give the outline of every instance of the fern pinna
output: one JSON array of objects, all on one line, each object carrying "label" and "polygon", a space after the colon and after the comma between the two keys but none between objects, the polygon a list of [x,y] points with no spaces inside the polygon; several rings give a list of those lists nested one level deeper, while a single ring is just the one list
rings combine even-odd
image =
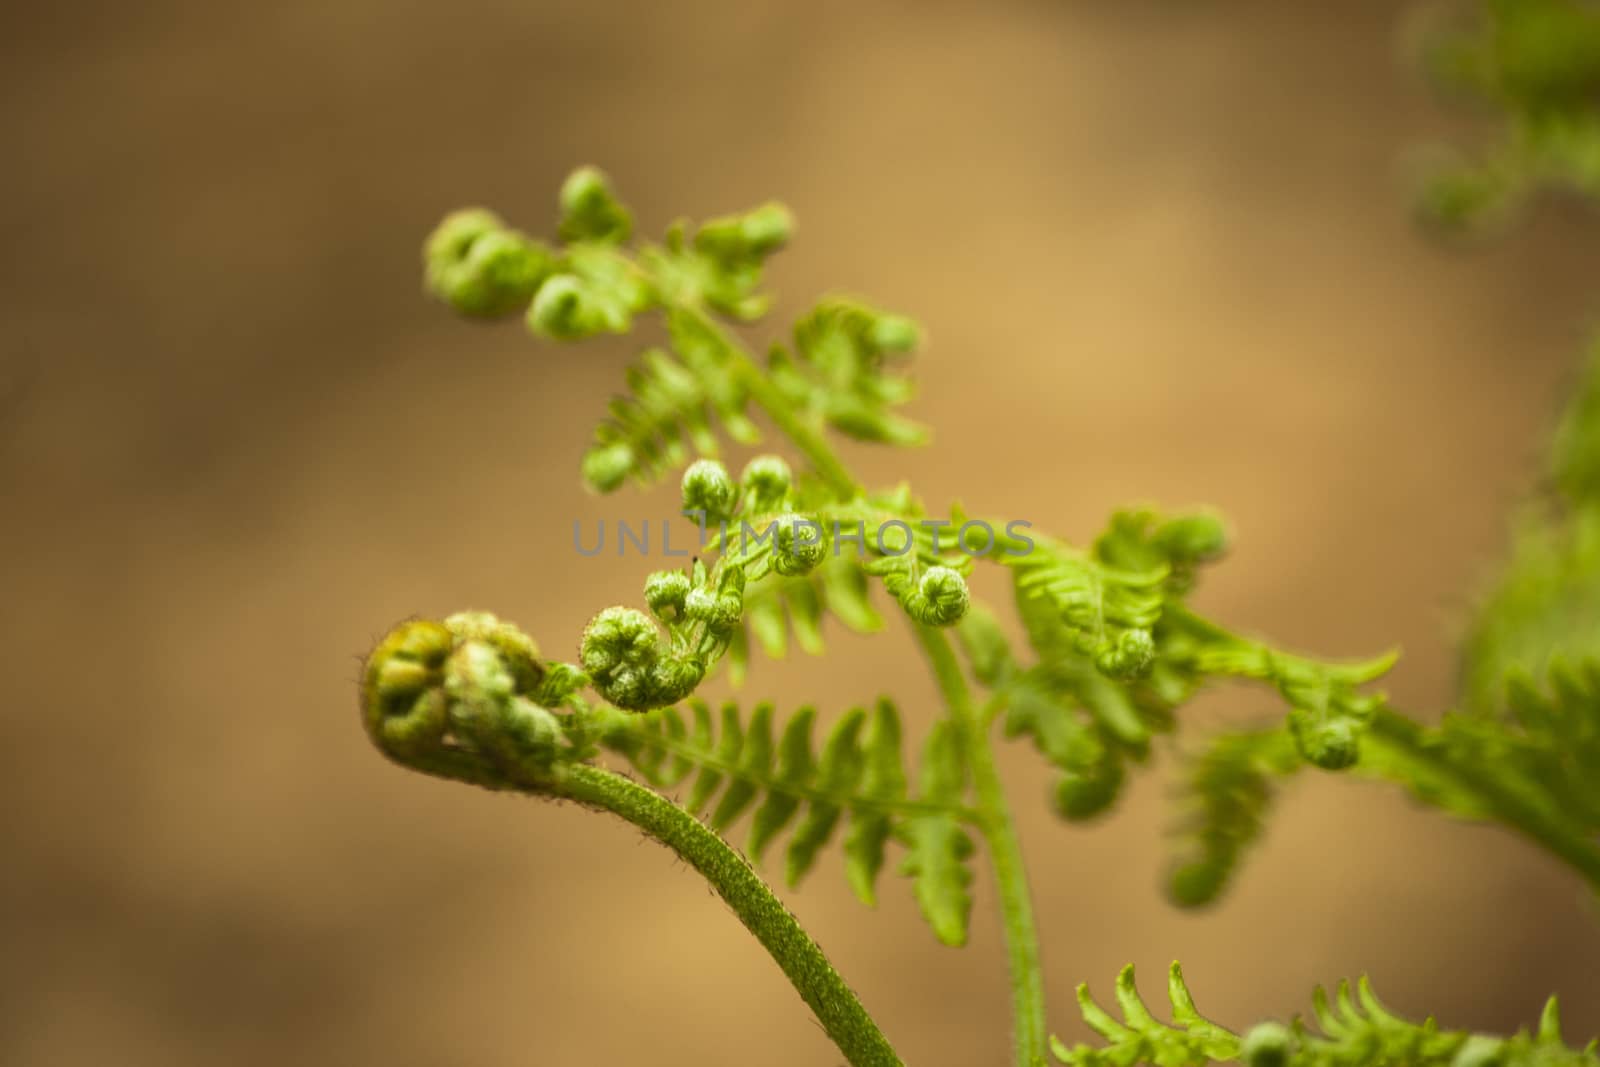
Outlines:
[{"label": "fern pinna", "polygon": [[1563,1042],[1556,1002],[1547,1001],[1537,1029],[1507,1039],[1440,1029],[1432,1018],[1416,1024],[1394,1014],[1378,1000],[1365,976],[1354,986],[1342,981],[1331,998],[1321,986],[1314,990],[1312,1023],[1296,1018],[1289,1023],[1260,1022],[1241,1036],[1210,1020],[1198,1010],[1178,964],[1172,964],[1167,980],[1173,1023],[1161,1023],[1149,1009],[1136,987],[1133,966],[1123,968],[1114,985],[1121,1022],[1099,1005],[1085,984],[1078,987],[1079,1008],[1088,1026],[1107,1043],[1102,1047],[1082,1045],[1071,1048],[1052,1038],[1052,1054],[1068,1067],[1130,1067],[1140,1063],[1161,1067],[1204,1067],[1208,1063],[1239,1061],[1250,1067],[1277,1067],[1290,1063],[1310,1067],[1588,1067],[1600,1062],[1596,1044],[1577,1052]]},{"label": "fern pinna", "polygon": [[964,943],[971,902],[967,862],[973,847],[966,829],[975,816],[963,803],[965,770],[954,734],[947,723],[935,724],[924,745],[917,790],[908,788],[899,711],[883,698],[871,710],[852,708],[836,721],[819,751],[813,743],[815,709],[798,708],[775,738],[773,705],[759,703],[746,719],[734,703],[722,705],[717,727],[705,702],[690,701],[691,727],[675,707],[643,715],[615,715],[599,729],[600,744],[627,757],[645,780],[666,791],[694,778],[681,804],[722,833],[754,805],[746,851],[756,863],[786,826],[795,824],[784,856],[785,881],[795,887],[841,828],[847,880],[865,904],[876,904],[876,884],[891,839],[906,847],[902,870],[915,878],[915,895],[935,935],[949,945]]}]

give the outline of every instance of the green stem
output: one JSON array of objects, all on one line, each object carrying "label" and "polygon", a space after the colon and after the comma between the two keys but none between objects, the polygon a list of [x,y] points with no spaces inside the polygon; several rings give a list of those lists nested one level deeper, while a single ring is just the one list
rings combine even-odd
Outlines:
[{"label": "green stem", "polygon": [[916,631],[956,727],[960,731],[974,782],[977,801],[978,826],[986,842],[998,890],[1008,955],[1013,1011],[1013,1058],[1018,1067],[1039,1067],[1046,1063],[1047,1027],[1041,963],[1029,889],[1020,846],[989,739],[985,716],[977,709],[948,638],[938,629],[918,624]]},{"label": "green stem", "polygon": [[1577,830],[1515,790],[1505,788],[1493,777],[1459,765],[1430,741],[1426,728],[1396,712],[1380,708],[1370,727],[1370,738],[1397,757],[1435,777],[1446,779],[1464,792],[1478,798],[1483,807],[1499,820],[1519,831],[1577,871],[1596,893],[1600,893],[1600,846],[1587,833]]},{"label": "green stem", "polygon": [[553,782],[542,783],[539,790],[611,812],[639,828],[678,854],[704,877],[775,960],[852,1067],[898,1067],[902,1062],[853,992],[793,916],[739,853],[691,814],[652,791],[616,773],[578,763],[562,770]]},{"label": "green stem", "polygon": [[[986,842],[999,893],[1011,981],[1014,1055],[1017,1067],[1041,1067],[1046,1063],[1047,1025],[1038,940],[1021,849],[989,741],[986,718],[976,708],[947,637],[938,629],[917,625],[917,631],[967,753],[977,797],[977,825]],[[742,385],[820,474],[847,501],[861,496],[860,488],[823,436],[792,410],[792,406],[750,356],[703,313],[702,323],[724,340]]]},{"label": "green stem", "polygon": [[694,315],[703,328],[718,338],[732,358],[731,364],[740,385],[760,406],[781,432],[791,440],[821,477],[844,499],[852,499],[860,494],[860,486],[836,455],[821,432],[796,412],[792,403],[782,394],[748,352],[709,315],[697,308],[683,307],[683,311]]}]

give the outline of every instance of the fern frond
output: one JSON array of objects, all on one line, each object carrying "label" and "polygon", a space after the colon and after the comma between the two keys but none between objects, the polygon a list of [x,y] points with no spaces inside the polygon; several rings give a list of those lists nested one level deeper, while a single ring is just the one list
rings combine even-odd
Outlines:
[{"label": "fern frond", "polygon": [[[1437,727],[1424,727],[1389,711],[1380,712],[1374,720],[1352,774],[1404,788],[1422,804],[1466,820],[1499,822],[1523,831],[1590,878],[1600,877],[1600,797],[1593,785],[1600,777],[1600,663],[1567,664],[1553,663],[1542,685],[1515,671],[1505,684],[1506,701],[1496,714],[1448,713]],[[1186,905],[1208,904],[1220,894],[1248,848],[1259,836],[1276,787],[1302,767],[1301,754],[1282,730],[1222,733],[1209,741],[1180,793],[1179,858],[1169,887],[1176,902]]]},{"label": "fern frond", "polygon": [[819,752],[813,745],[814,708],[800,708],[779,730],[771,704],[757,704],[746,721],[735,704],[724,704],[717,718],[703,701],[688,702],[689,721],[677,707],[638,715],[603,709],[591,712],[598,744],[627,758],[643,778],[658,789],[672,790],[693,779],[681,805],[721,833],[753,809],[746,851],[757,864],[783,831],[793,826],[785,856],[785,879],[797,886],[846,822],[843,844],[849,882],[863,902],[873,905],[888,840],[897,838],[907,849],[902,871],[913,878],[916,898],[937,937],[949,945],[964,943],[969,911],[972,843],[965,828],[973,816],[965,804],[965,772],[960,749],[948,724],[936,724],[926,743],[918,791],[909,790],[903,762],[899,713],[891,702],[881,699],[872,710],[852,708],[831,728]]},{"label": "fern frond", "polygon": [[1099,657],[1111,654],[1121,636],[1133,630],[1147,634],[1163,614],[1163,585],[1170,573],[1165,566],[1130,571],[1111,567],[1057,543],[1040,541],[1030,553],[1005,559],[1014,574],[1014,581],[1019,601],[1039,603],[1065,626],[1073,648],[1082,653]]},{"label": "fern frond", "polygon": [[1081,1014],[1089,1027],[1107,1041],[1106,1047],[1097,1048],[1083,1044],[1071,1048],[1052,1035],[1050,1048],[1058,1060],[1073,1067],[1132,1067],[1137,1064],[1151,1064],[1160,1067],[1203,1067],[1213,1061],[1235,1059],[1239,1051],[1239,1037],[1200,1015],[1187,988],[1179,964],[1174,961],[1169,972],[1169,999],[1172,1005],[1174,1026],[1159,1022],[1148,1009],[1137,990],[1133,965],[1123,968],[1116,981],[1115,994],[1123,1020],[1119,1022],[1095,1001],[1086,983],[1078,985],[1077,998]]},{"label": "fern frond", "polygon": [[931,729],[924,751],[919,798],[936,809],[905,820],[899,836],[908,848],[900,872],[913,878],[916,898],[937,939],[950,946],[965,944],[972,902],[969,888],[973,877],[967,863],[973,851],[973,842],[959,819],[947,809],[959,802],[965,790],[966,770],[955,724],[941,720]]},{"label": "fern frond", "polygon": [[1424,61],[1438,83],[1448,91],[1486,101],[1503,111],[1504,121],[1497,139],[1475,155],[1440,151],[1440,162],[1426,175],[1419,206],[1425,220],[1452,234],[1504,221],[1530,196],[1545,188],[1567,190],[1589,196],[1600,195],[1600,11],[1585,0],[1483,0],[1470,17],[1435,33],[1425,46]]},{"label": "fern frond", "polygon": [[1342,981],[1331,999],[1320,986],[1313,993],[1313,1027],[1297,1018],[1288,1027],[1275,1022],[1260,1023],[1241,1038],[1199,1014],[1177,963],[1172,964],[1168,987],[1175,1026],[1156,1021],[1137,992],[1131,965],[1117,979],[1116,996],[1123,1019],[1119,1022],[1095,1002],[1085,985],[1078,988],[1079,1007],[1088,1026],[1107,1041],[1105,1047],[1069,1046],[1052,1037],[1052,1053],[1068,1067],[1130,1067],[1139,1063],[1161,1067],[1202,1067],[1214,1061],[1240,1061],[1252,1067],[1583,1067],[1600,1065],[1596,1042],[1579,1051],[1563,1043],[1555,999],[1548,1001],[1537,1030],[1503,1038],[1440,1029],[1431,1017],[1415,1024],[1393,1013],[1380,1002],[1364,976],[1353,987]]},{"label": "fern frond", "polygon": [[1166,518],[1146,508],[1117,513],[1087,556],[1043,538],[1038,552],[1010,561],[1017,608],[1037,661],[995,672],[995,702],[1004,709],[1007,736],[1029,736],[1045,758],[1062,771],[1054,796],[1056,810],[1069,820],[1093,817],[1113,805],[1130,763],[1146,760],[1153,737],[1172,731],[1175,711],[1207,682],[1243,677],[1271,685],[1289,705],[1288,733],[1302,758],[1329,768],[1350,766],[1357,754],[1359,737],[1383,700],[1361,688],[1390,669],[1392,654],[1346,665],[1312,660],[1233,633],[1192,612],[1185,604],[1202,564],[1221,555],[1226,538],[1219,519],[1204,513]]},{"label": "fern frond", "polygon": [[911,320],[844,298],[824,299],[794,326],[794,353],[775,345],[769,355],[769,370],[773,381],[794,408],[848,436],[867,441],[902,446],[921,445],[929,440],[929,430],[891,410],[911,399],[914,390],[910,380],[893,371],[893,363],[912,352],[920,342],[920,331]]},{"label": "fern frond", "polygon": [[630,478],[646,485],[685,465],[692,455],[716,457],[720,451],[711,418],[715,414],[732,440],[748,444],[759,441],[759,434],[745,413],[747,397],[726,367],[706,358],[695,361],[650,348],[627,371],[628,394],[611,401],[607,420],[600,425],[582,464],[583,480],[595,491],[610,492]]},{"label": "fern frond", "polygon": [[1371,755],[1360,768],[1364,774],[1401,784],[1426,804],[1469,819],[1512,821],[1512,806],[1536,813],[1554,824],[1568,826],[1600,848],[1600,797],[1593,785],[1600,777],[1600,661],[1571,665],[1559,661],[1552,666],[1542,687],[1525,675],[1515,674],[1508,680],[1506,712],[1493,718],[1467,712],[1447,715],[1438,728],[1400,727],[1381,732]]},{"label": "fern frond", "polygon": [[1262,731],[1224,734],[1210,740],[1203,752],[1193,759],[1179,788],[1179,820],[1173,831],[1182,843],[1168,883],[1170,897],[1181,906],[1200,906],[1216,899],[1248,850],[1261,836],[1278,781],[1293,775],[1303,762],[1291,738],[1282,728]]}]

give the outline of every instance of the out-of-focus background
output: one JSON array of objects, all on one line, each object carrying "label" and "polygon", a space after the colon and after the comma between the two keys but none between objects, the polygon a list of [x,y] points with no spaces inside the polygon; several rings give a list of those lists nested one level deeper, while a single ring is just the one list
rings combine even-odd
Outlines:
[{"label": "out-of-focus background", "polygon": [[[1409,147],[1473,123],[1443,115],[1396,44],[1403,13],[1390,3],[539,3],[540,1],[20,4],[0,16],[6,166],[0,172],[0,633],[9,690],[0,715],[0,1062],[37,1067],[72,1064],[821,1064],[838,1057],[770,961],[691,872],[619,822],[399,772],[372,751],[358,726],[353,687],[360,654],[397,618],[471,607],[500,611],[567,656],[594,609],[636,599],[647,561],[578,558],[571,523],[669,515],[674,494],[585,496],[576,463],[632,349],[629,341],[541,347],[516,327],[465,324],[420,296],[418,245],[442,212],[478,202],[545,233],[561,177],[581,161],[609,169],[646,229],[783,197],[801,228],[774,271],[781,323],[821,290],[851,289],[921,318],[931,336],[914,413],[938,427],[937,444],[915,455],[850,450],[864,472],[1086,540],[1121,502],[1213,503],[1233,519],[1238,550],[1210,575],[1201,603],[1229,622],[1329,656],[1406,649],[1389,689],[1401,705],[1433,716],[1451,700],[1451,627],[1496,553],[1596,304],[1600,227],[1575,205],[1552,203],[1498,244],[1449,253],[1412,228],[1400,179]],[[1071,987],[1137,962],[1157,997],[1164,964],[1182,958],[1202,1006],[1233,1025],[1304,1009],[1312,984],[1366,971],[1395,1008],[1498,1031],[1534,1021],[1545,993],[1562,993],[1572,1037],[1600,1032],[1600,916],[1571,875],[1509,835],[1414,812],[1397,793],[1318,775],[1296,785],[1235,892],[1212,912],[1179,914],[1160,895],[1168,751],[1110,819],[1089,829],[1063,827],[1045,807],[1049,772],[1026,746],[1002,753],[1035,879],[1055,1030],[1079,1038]],[[854,902],[833,859],[789,899],[913,1064],[999,1064],[1007,1048],[1003,960],[984,879],[969,948],[937,947],[900,879],[886,877],[877,914]],[[922,730],[932,697],[911,643],[895,629],[872,641],[836,636],[831,659],[757,664],[745,694],[838,709],[888,690]],[[1181,736],[1280,713],[1265,694],[1221,691],[1190,711]]]}]

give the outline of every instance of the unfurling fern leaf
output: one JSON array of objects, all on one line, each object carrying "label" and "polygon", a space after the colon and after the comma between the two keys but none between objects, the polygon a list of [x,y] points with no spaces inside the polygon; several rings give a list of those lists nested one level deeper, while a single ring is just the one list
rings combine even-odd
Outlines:
[{"label": "unfurling fern leaf", "polygon": [[[1005,732],[1009,737],[1030,736],[1041,753],[1062,772],[1054,793],[1054,807],[1066,819],[1086,819],[1105,812],[1115,800],[1125,774],[1125,759],[1144,759],[1153,730],[1161,727],[1138,705],[1129,686],[1106,674],[1092,653],[1097,644],[1113,651],[1116,646],[1083,625],[1092,618],[1097,628],[1105,615],[1098,606],[1086,614],[1067,605],[1084,603],[1081,599],[1059,600],[1064,573],[1074,573],[1081,588],[1105,588],[1104,579],[1092,565],[1059,557],[1040,568],[1016,567],[1014,589],[1017,609],[1038,662],[1029,667],[1010,671],[996,691],[1005,709]],[[1114,608],[1111,615],[1148,624],[1154,622],[1141,592],[1136,594],[1137,616]],[[1148,636],[1148,630],[1123,630]]]},{"label": "unfurling fern leaf", "polygon": [[916,898],[937,937],[949,945],[964,943],[970,906],[968,861],[973,847],[965,826],[973,817],[964,804],[965,774],[960,750],[948,723],[937,724],[927,739],[918,791],[911,795],[903,767],[899,714],[892,704],[882,699],[870,712],[856,707],[837,720],[818,754],[813,747],[814,708],[800,708],[777,733],[772,704],[757,704],[746,723],[733,703],[722,707],[718,725],[704,701],[689,701],[692,724],[674,707],[639,716],[604,710],[593,712],[599,744],[626,757],[646,780],[660,789],[673,789],[695,776],[682,806],[698,815],[715,802],[704,821],[721,833],[754,807],[746,850],[757,864],[780,833],[793,824],[785,859],[785,877],[791,886],[798,884],[844,821],[849,823],[844,839],[848,879],[861,900],[875,904],[875,887],[890,837],[901,841],[908,851],[901,870],[913,878]]},{"label": "unfurling fern leaf", "polygon": [[907,378],[889,372],[892,361],[913,351],[920,342],[920,331],[912,320],[842,298],[825,299],[794,326],[795,353],[775,345],[768,358],[771,377],[791,405],[843,433],[861,440],[910,447],[928,442],[928,429],[890,410],[912,398],[913,386]]},{"label": "unfurling fern leaf", "polygon": [[745,413],[746,395],[727,369],[708,351],[691,349],[676,356],[651,348],[627,371],[628,396],[615,398],[582,463],[583,480],[595,491],[608,492],[620,487],[629,476],[643,483],[650,483],[687,464],[692,453],[713,458],[720,451],[710,418],[714,413],[730,437],[745,445],[759,441],[759,434]]},{"label": "unfurling fern leaf", "polygon": [[1593,786],[1600,777],[1600,661],[1570,666],[1559,661],[1551,666],[1544,688],[1519,671],[1506,680],[1507,710],[1497,717],[1464,712],[1447,715],[1438,728],[1423,728],[1397,718],[1384,720],[1371,756],[1360,768],[1364,774],[1403,785],[1425,803],[1466,818],[1512,820],[1512,807],[1533,811],[1557,824],[1572,826],[1579,838],[1588,838],[1593,856],[1600,857],[1600,798]]},{"label": "unfurling fern leaf", "polygon": [[1301,757],[1331,768],[1351,765],[1360,736],[1382,701],[1360,688],[1390,668],[1393,655],[1350,664],[1330,664],[1287,653],[1228,631],[1188,610],[1183,598],[1194,588],[1200,565],[1221,555],[1226,538],[1219,519],[1205,513],[1165,517],[1145,508],[1116,513],[1088,555],[1041,538],[1039,552],[1011,560],[1016,606],[1037,662],[1000,671],[989,683],[1004,710],[1007,736],[1030,736],[1043,755],[1063,772],[1054,792],[1055,808],[1066,819],[1086,819],[1103,813],[1114,803],[1130,764],[1146,760],[1153,737],[1173,730],[1175,710],[1210,680],[1246,677],[1272,685],[1290,706],[1289,733]]},{"label": "unfurling fern leaf", "polygon": [[1200,906],[1216,899],[1239,864],[1243,854],[1261,836],[1277,780],[1293,774],[1303,763],[1290,737],[1281,728],[1262,731],[1226,734],[1213,739],[1191,764],[1180,792],[1178,825],[1174,829],[1183,844],[1168,883],[1170,897],[1181,906]]},{"label": "unfurling fern leaf", "polygon": [[[1387,710],[1377,713],[1353,774],[1403,787],[1423,804],[1465,819],[1539,828],[1541,843],[1582,870],[1600,872],[1600,801],[1592,784],[1600,778],[1600,662],[1570,666],[1559,661],[1550,667],[1544,687],[1516,671],[1504,683],[1506,705],[1497,713],[1449,712],[1438,727],[1424,727]],[[1169,885],[1175,901],[1188,906],[1209,903],[1221,893],[1246,849],[1258,838],[1276,783],[1293,775],[1304,762],[1283,730],[1225,733],[1214,738],[1195,763],[1181,795],[1180,841],[1188,843]]]},{"label": "unfurling fern leaf", "polygon": [[1600,1067],[1595,1042],[1579,1052],[1563,1044],[1555,999],[1546,1004],[1538,1030],[1504,1039],[1440,1029],[1431,1018],[1415,1024],[1392,1013],[1376,998],[1366,977],[1359,980],[1353,992],[1349,982],[1341,982],[1332,1000],[1320,986],[1313,993],[1313,1015],[1318,1033],[1296,1018],[1289,1027],[1272,1021],[1256,1025],[1241,1038],[1198,1013],[1177,963],[1173,963],[1168,981],[1175,1026],[1155,1020],[1136,990],[1132,965],[1123,969],[1117,980],[1116,996],[1123,1018],[1120,1023],[1094,1001],[1086,986],[1079,986],[1079,1004],[1086,1023],[1107,1042],[1102,1048],[1081,1044],[1073,1048],[1052,1037],[1052,1053],[1068,1067],[1130,1067],[1142,1063],[1161,1067],[1202,1067],[1215,1061],[1239,1061],[1253,1067]]},{"label": "unfurling fern leaf", "polygon": [[1031,553],[1006,559],[1013,570],[1019,604],[1031,604],[1052,615],[1063,628],[1061,645],[1093,657],[1106,673],[1133,676],[1149,666],[1148,656],[1124,662],[1130,633],[1134,643],[1150,640],[1150,630],[1161,618],[1163,602],[1162,584],[1170,573],[1163,567],[1140,571],[1118,570],[1057,545],[1041,541]]}]

